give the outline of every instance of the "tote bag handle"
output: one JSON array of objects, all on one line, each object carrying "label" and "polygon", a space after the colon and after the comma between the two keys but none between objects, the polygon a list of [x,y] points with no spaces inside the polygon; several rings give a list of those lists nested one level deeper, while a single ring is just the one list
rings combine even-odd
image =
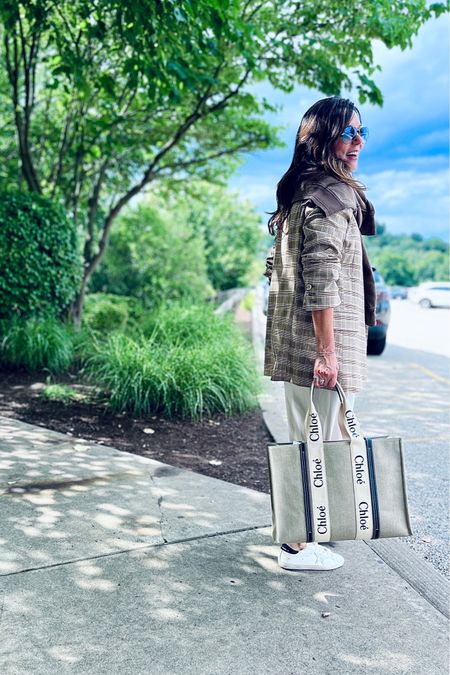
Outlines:
[{"label": "tote bag handle", "polygon": [[[357,417],[349,403],[345,393],[341,385],[337,382],[335,386],[335,390],[338,394],[340,399],[340,407],[339,414],[349,439],[357,438],[363,435],[361,429],[359,421]],[[306,430],[310,429],[310,426],[313,421],[311,417],[313,414],[318,433],[322,439],[322,426],[313,400],[314,386],[314,382],[313,382],[310,389],[310,403],[305,418],[305,423],[304,425]]]},{"label": "tote bag handle", "polygon": [[[371,539],[373,534],[372,502],[368,466],[368,459],[366,442],[361,432],[359,421],[349,404],[344,391],[338,382],[335,387],[340,399],[340,415],[345,429],[350,440],[349,449],[352,470],[355,510],[357,518],[357,532],[356,539]],[[310,390],[310,401],[305,420],[308,474],[313,514],[313,521],[315,532],[314,541],[329,541],[330,534],[329,517],[329,507],[323,433],[321,422],[313,401],[314,381]]]}]

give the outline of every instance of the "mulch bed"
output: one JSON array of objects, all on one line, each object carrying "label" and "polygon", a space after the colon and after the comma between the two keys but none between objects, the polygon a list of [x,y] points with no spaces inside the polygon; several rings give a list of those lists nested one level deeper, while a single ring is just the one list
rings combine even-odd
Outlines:
[{"label": "mulch bed", "polygon": [[[216,414],[196,422],[180,419],[168,419],[158,416],[136,419],[129,414],[116,414],[109,412],[104,404],[72,401],[67,403],[47,399],[42,396],[42,390],[45,385],[45,375],[16,371],[0,370],[0,415],[39,425],[59,432],[111,446],[123,451],[152,458],[179,467],[265,492],[269,492],[266,445],[273,440],[264,424],[260,409],[235,416]],[[59,383],[79,385],[76,376],[67,374],[58,378]]]}]

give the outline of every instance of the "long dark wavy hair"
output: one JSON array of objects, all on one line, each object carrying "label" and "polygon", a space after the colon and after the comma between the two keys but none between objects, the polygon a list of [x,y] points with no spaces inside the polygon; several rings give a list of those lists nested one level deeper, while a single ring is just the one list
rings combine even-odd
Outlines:
[{"label": "long dark wavy hair", "polygon": [[332,176],[348,184],[361,193],[366,187],[352,178],[351,174],[343,161],[335,156],[333,147],[355,112],[361,121],[361,114],[352,101],[336,96],[332,96],[318,101],[311,106],[303,116],[297,133],[293,158],[290,166],[277,185],[277,209],[272,214],[268,222],[269,234],[274,235],[277,229],[282,228],[283,223],[289,214],[294,194],[301,182],[308,178],[326,174]]}]

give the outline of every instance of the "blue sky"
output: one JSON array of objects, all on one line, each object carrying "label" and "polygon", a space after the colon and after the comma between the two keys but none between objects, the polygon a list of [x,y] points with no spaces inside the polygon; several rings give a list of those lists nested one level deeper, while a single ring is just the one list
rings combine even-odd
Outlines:
[{"label": "blue sky", "polygon": [[[367,187],[367,195],[375,207],[377,220],[385,224],[389,232],[396,234],[418,232],[425,237],[438,236],[449,242],[449,20],[446,15],[425,24],[413,40],[413,48],[403,51],[398,48],[389,50],[380,42],[374,42],[374,61],[382,67],[382,71],[375,74],[375,79],[383,94],[384,104],[382,108],[370,104],[358,105],[356,92],[343,91],[343,95],[353,99],[361,111],[363,123],[370,127],[370,137],[360,157],[358,170],[355,174]],[[302,115],[312,103],[324,96],[320,91],[299,87],[289,95],[275,90],[267,84],[257,85],[256,91],[283,106],[282,112],[267,117],[275,124],[287,126],[281,137],[288,145],[284,148],[250,154],[230,181],[230,188],[239,190],[242,196],[252,201],[259,212],[274,210],[276,184],[290,164],[296,132]]]}]

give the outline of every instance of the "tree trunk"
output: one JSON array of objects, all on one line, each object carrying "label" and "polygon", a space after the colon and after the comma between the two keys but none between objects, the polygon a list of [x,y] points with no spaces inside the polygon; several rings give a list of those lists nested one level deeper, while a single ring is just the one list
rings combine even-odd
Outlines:
[{"label": "tree trunk", "polygon": [[89,276],[85,275],[82,280],[80,288],[76,295],[71,307],[71,316],[75,327],[78,331],[81,326],[85,298],[87,285],[89,280]]}]

